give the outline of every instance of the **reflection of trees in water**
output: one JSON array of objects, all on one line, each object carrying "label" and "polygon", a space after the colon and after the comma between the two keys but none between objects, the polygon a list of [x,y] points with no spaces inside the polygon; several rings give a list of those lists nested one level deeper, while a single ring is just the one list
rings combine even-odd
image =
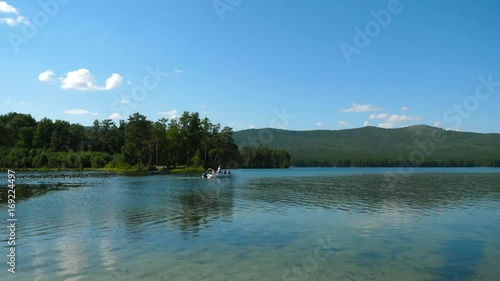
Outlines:
[{"label": "reflection of trees in water", "polygon": [[124,196],[117,209],[124,212],[118,215],[123,219],[128,233],[132,235],[132,240],[139,240],[143,239],[141,233],[150,228],[159,227],[163,228],[166,224],[179,229],[184,236],[198,233],[204,229],[209,228],[211,223],[222,220],[227,221],[231,220],[233,212],[233,202],[234,198],[233,189],[229,181],[224,182],[223,180],[213,179],[215,180],[204,180],[192,186],[176,186],[175,188],[169,187],[163,190],[158,189],[150,194],[146,193],[128,194]]},{"label": "reflection of trees in water", "polygon": [[177,204],[175,212],[176,218],[172,220],[172,224],[178,227],[184,235],[195,234],[204,229],[210,227],[210,222],[221,220],[231,220],[233,212],[233,202],[234,198],[233,189],[230,185],[225,182],[218,182],[212,184],[208,184],[199,189],[188,189],[181,191],[177,198]]},{"label": "reflection of trees in water", "polygon": [[380,211],[383,206],[401,206],[416,209],[439,208],[460,208],[468,204],[480,201],[489,200],[494,203],[500,201],[500,173],[485,174],[429,173],[427,174],[409,174],[401,181],[392,186],[388,184],[383,174],[371,175],[347,175],[324,177],[270,178],[256,180],[248,183],[248,187],[254,191],[246,194],[249,200],[275,204],[312,205],[328,208],[340,208],[344,210],[350,209],[359,211],[374,212]]},{"label": "reflection of trees in water", "polygon": [[[36,197],[42,196],[50,192],[54,191],[67,190],[73,188],[84,186],[81,184],[76,184],[62,183],[59,182],[51,184],[15,184],[15,193],[16,203],[20,202],[20,201]],[[0,188],[0,197],[2,202],[7,202],[8,198],[8,190],[11,189],[7,187],[7,184],[5,184],[5,188]]]}]

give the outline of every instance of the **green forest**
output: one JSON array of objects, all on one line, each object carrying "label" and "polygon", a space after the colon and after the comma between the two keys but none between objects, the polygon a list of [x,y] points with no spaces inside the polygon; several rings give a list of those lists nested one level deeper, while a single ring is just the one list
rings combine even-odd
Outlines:
[{"label": "green forest", "polygon": [[37,121],[31,115],[11,112],[0,116],[0,168],[5,169],[97,169],[152,170],[156,167],[165,167],[169,168],[188,167],[199,169],[221,165],[225,168],[287,168],[290,164],[290,155],[284,150],[258,145],[240,150],[234,141],[232,128],[213,123],[207,118],[201,118],[197,112],[184,112],[180,117],[169,120],[164,118],[154,121],[148,120],[146,116],[136,113],[132,115],[126,120],[120,120],[118,124],[109,119],[95,120],[92,126],[87,127],[62,120],[53,120],[46,118]]},{"label": "green forest", "polygon": [[362,128],[335,130],[323,130],[297,131],[274,129],[252,129],[234,132],[234,141],[244,149],[245,145],[260,142],[272,148],[285,149],[291,156],[291,165],[298,167],[391,167],[406,166],[429,167],[476,167],[481,166],[500,167],[500,134],[492,133],[486,134],[454,131],[422,125],[417,125],[402,128],[388,129],[367,126]]}]

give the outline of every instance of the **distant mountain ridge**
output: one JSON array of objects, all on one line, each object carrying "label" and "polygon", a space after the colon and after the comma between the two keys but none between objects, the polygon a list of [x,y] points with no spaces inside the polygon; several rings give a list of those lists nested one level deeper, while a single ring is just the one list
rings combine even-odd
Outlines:
[{"label": "distant mountain ridge", "polygon": [[233,137],[236,143],[240,148],[259,144],[273,148],[286,149],[292,157],[292,165],[297,166],[397,166],[410,163],[414,166],[500,166],[500,134],[494,133],[489,134],[465,132],[450,131],[425,125],[417,125],[395,129],[386,129],[369,126],[355,129],[331,130],[296,131],[276,129],[251,129],[234,132]]}]

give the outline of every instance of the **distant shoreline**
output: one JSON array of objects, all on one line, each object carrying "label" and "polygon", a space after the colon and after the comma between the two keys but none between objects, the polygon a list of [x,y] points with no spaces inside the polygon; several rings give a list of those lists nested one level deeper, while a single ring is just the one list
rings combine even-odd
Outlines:
[{"label": "distant shoreline", "polygon": [[[105,173],[128,174],[147,174],[152,171],[145,170],[131,169],[105,168],[91,169],[93,168],[75,169],[67,168],[69,169],[51,168],[41,169],[25,168],[21,168],[17,169],[15,168],[13,169],[0,169],[0,171],[5,172],[9,170],[17,172],[100,172]],[[327,169],[334,168],[338,169],[361,168],[399,168],[403,169],[420,168],[500,168],[500,167],[496,166],[422,166],[412,167],[390,166],[369,166],[371,167],[363,166],[342,167],[338,166],[336,167],[320,166],[322,167],[314,166],[292,166],[288,168],[236,168],[232,170],[260,170],[269,169],[276,170],[280,169],[311,168],[323,168]],[[173,174],[186,173],[198,173],[206,171],[203,169],[195,168],[189,167],[182,168],[172,169],[165,173]]]}]

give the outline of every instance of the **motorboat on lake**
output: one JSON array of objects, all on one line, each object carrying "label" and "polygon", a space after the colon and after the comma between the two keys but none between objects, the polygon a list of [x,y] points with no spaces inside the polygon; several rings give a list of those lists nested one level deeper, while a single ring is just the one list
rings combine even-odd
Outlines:
[{"label": "motorboat on lake", "polygon": [[230,178],[231,176],[230,171],[224,171],[219,168],[221,167],[219,167],[216,172],[215,170],[210,168],[205,172],[202,175],[202,177],[207,179],[216,178]]}]

